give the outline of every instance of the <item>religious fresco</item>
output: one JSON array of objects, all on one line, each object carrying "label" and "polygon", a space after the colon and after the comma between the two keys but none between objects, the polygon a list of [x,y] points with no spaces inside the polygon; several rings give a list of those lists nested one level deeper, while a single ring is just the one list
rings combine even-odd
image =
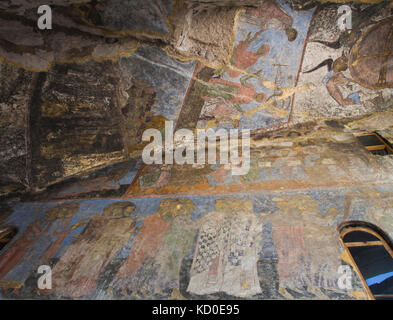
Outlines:
[{"label": "religious fresco", "polygon": [[[115,92],[119,81],[115,74],[118,72],[118,66],[109,60],[102,64],[91,61],[83,64],[57,64],[48,72],[38,73],[32,101],[30,107],[32,111],[26,120],[31,128],[28,146],[30,150],[35,150],[30,153],[29,165],[31,169],[28,178],[33,181],[37,188],[55,183],[63,178],[69,178],[80,172],[102,167],[121,161],[127,160],[121,130],[121,119],[116,104]],[[94,84],[89,83],[94,79]]]},{"label": "religious fresco", "polygon": [[[351,4],[353,15],[353,29],[341,31],[337,25],[338,3],[319,4],[311,2],[303,6],[294,1],[261,1],[260,7],[239,9],[233,24],[233,39],[226,64],[216,67],[199,57],[182,58],[170,51],[167,46],[140,42],[128,53],[122,53],[118,60],[59,62],[46,72],[35,73],[16,68],[8,70],[6,65],[2,69],[10,84],[1,89],[16,101],[18,95],[8,90],[21,82],[26,83],[18,94],[31,101],[31,108],[22,104],[17,112],[24,112],[12,129],[13,142],[18,150],[13,150],[6,138],[2,146],[4,156],[0,165],[8,171],[0,178],[0,189],[4,194],[26,190],[31,184],[37,191],[80,174],[99,169],[139,156],[147,143],[140,140],[143,133],[148,128],[163,129],[165,120],[174,121],[174,128],[203,129],[250,129],[254,135],[281,130],[291,130],[298,124],[306,126],[310,122],[323,119],[347,119],[387,111],[393,99],[391,87],[391,6],[384,1],[373,5]],[[99,4],[81,4],[79,10],[85,11],[85,18],[100,21],[110,14],[123,16],[127,10],[120,12],[117,1],[106,1]],[[207,184],[216,185],[239,182],[238,178],[227,176],[227,168],[219,167],[206,168]],[[163,21],[169,17],[174,5],[171,1],[152,1],[140,6],[140,10],[162,16]],[[142,188],[172,185],[169,172],[151,173],[157,169],[147,169],[151,175],[144,180],[154,181],[140,184]],[[257,161],[253,160],[251,173],[245,178],[246,182],[269,180],[272,168],[257,169]],[[13,106],[2,103],[2,130],[9,130]],[[297,166],[281,174],[305,179],[308,173]],[[119,189],[118,183],[107,182],[105,189]],[[113,196],[123,195],[127,191],[120,183],[121,192],[107,192]],[[6,76],[14,69],[18,77]],[[127,1],[125,7],[136,5],[134,1]],[[162,20],[145,18],[146,23]],[[257,170],[267,171],[260,178]],[[29,126],[28,139],[24,127]],[[295,135],[305,133],[295,129]],[[77,186],[71,196],[78,193]]]},{"label": "religious fresco", "polygon": [[[250,129],[256,134],[275,129],[293,128],[291,133],[300,137],[310,130],[307,126],[295,128],[295,124],[314,120],[314,116],[320,119],[354,117],[376,110],[384,111],[390,105],[392,90],[388,81],[371,89],[364,82],[361,91],[355,91],[362,83],[360,78],[351,80],[349,85],[343,83],[348,79],[350,70],[355,70],[368,60],[364,52],[357,47],[365,47],[365,39],[379,40],[372,36],[380,28],[385,31],[388,42],[381,44],[385,48],[389,47],[388,26],[391,19],[390,9],[383,3],[372,6],[354,6],[354,25],[352,31],[340,31],[335,20],[338,4],[305,7],[301,10],[296,10],[285,1],[277,2],[265,1],[258,9],[247,9],[240,13],[235,30],[235,40],[228,64],[216,70],[197,61],[181,110],[176,128],[203,129],[209,128]],[[360,161],[359,167],[365,167],[359,159],[338,160],[318,160],[321,156],[320,152],[311,155],[301,152],[299,146],[298,150],[282,150],[281,159],[257,152],[252,158],[250,171],[243,177],[232,176],[228,165],[182,166],[153,165],[142,168],[128,194],[163,194],[181,192],[219,192],[230,189],[239,191],[252,185],[264,187],[267,182],[280,180],[284,187],[293,181],[304,181],[306,185],[314,185],[319,183],[315,173],[322,169],[325,174],[322,178],[326,183],[334,185],[331,179],[345,180],[358,179],[373,173],[366,167],[359,176],[351,161]],[[385,75],[389,81],[389,50],[376,56],[386,59]],[[361,100],[361,105],[354,103],[367,92],[369,98]],[[332,144],[328,152],[335,154],[335,148]],[[373,17],[367,24],[364,17]],[[276,131],[275,137],[280,137],[280,132]],[[345,90],[353,90],[345,95]],[[282,82],[279,87],[277,81]]]},{"label": "religious fresco", "polygon": [[[28,190],[9,203],[0,203],[0,230],[12,230],[12,236],[0,250],[0,298],[63,299],[366,299],[367,295],[360,279],[340,244],[337,228],[341,222],[353,220],[371,222],[393,237],[393,164],[391,156],[375,157],[360,146],[352,133],[366,130],[383,132],[389,142],[393,139],[391,106],[393,101],[392,57],[393,35],[392,6],[385,1],[370,5],[352,3],[353,27],[351,31],[339,29],[336,22],[339,3],[262,0],[258,6],[226,11],[222,24],[234,16],[233,24],[226,23],[226,41],[234,35],[229,48],[213,41],[204,43],[191,32],[184,32],[203,11],[195,8],[179,36],[175,0],[124,1],[106,0],[73,6],[87,27],[97,26],[95,36],[110,35],[105,41],[115,46],[122,36],[133,38],[132,49],[111,60],[61,61],[42,72],[28,71],[0,62],[0,104],[1,160],[0,195]],[[143,131],[153,128],[163,133],[165,121],[174,121],[174,129],[248,129],[252,131],[250,169],[245,175],[235,177],[229,164],[143,164],[141,152],[147,143],[142,141]],[[193,41],[203,48],[211,46],[228,56],[224,63],[211,63],[203,49],[183,56],[169,49],[168,35],[183,45]],[[38,269],[43,264],[52,268],[53,289],[37,289]],[[338,270],[343,264],[353,271],[352,290],[338,288]],[[79,57],[86,53],[69,49]],[[206,22],[210,29],[219,27]]]},{"label": "religious fresco", "polygon": [[123,57],[120,61],[120,66],[127,76],[135,80],[145,81],[147,86],[154,89],[155,95],[155,102],[150,111],[151,115],[164,117],[165,119],[174,121],[178,118],[183,100],[187,89],[188,83],[193,73],[195,62],[182,63],[166,55],[164,51],[151,46],[141,46],[136,52],[129,57]]},{"label": "religious fresco", "polygon": [[[224,291],[227,295],[238,296],[251,296],[261,292],[257,271],[257,254],[260,249],[257,244],[261,244],[261,223],[256,216],[252,214],[252,202],[238,203],[237,211],[232,207],[230,213],[224,212],[210,212],[201,219],[201,226],[199,230],[197,242],[190,273],[190,281],[187,290],[190,294],[204,295]],[[216,202],[216,207],[222,207],[222,203],[229,208],[232,204],[231,199],[221,199]]]},{"label": "religious fresco", "polygon": [[[371,168],[366,156],[358,146],[353,136],[342,136],[329,132],[325,138],[317,135],[318,145],[315,145],[315,140],[305,140],[300,137],[298,141],[286,138],[276,142],[267,142],[256,140],[252,140],[250,168],[247,174],[233,177],[230,166],[224,164],[204,165],[148,165],[140,169],[132,184],[125,194],[129,196],[180,194],[190,194],[211,193],[218,194],[226,192],[257,192],[261,190],[270,190],[278,188],[289,189],[298,189],[316,187],[335,187],[352,185],[355,180],[357,184],[367,184],[371,181],[376,181],[374,176],[378,174],[378,183],[389,183],[392,178],[392,166],[387,159],[382,158]],[[345,154],[341,154],[344,147]]]},{"label": "religious fresco", "polygon": [[[246,10],[239,14],[238,22],[235,29],[235,38],[229,63],[220,69],[208,71],[200,65],[195,72],[189,94],[194,96],[198,94],[199,98],[186,97],[184,111],[193,114],[197,128],[233,128],[257,130],[279,126],[287,123],[291,112],[292,102],[292,92],[288,89],[295,86],[305,40],[312,16],[313,9],[299,12],[294,11],[286,3],[277,3],[266,1],[259,8]],[[179,121],[181,123],[183,118],[190,118],[190,115],[182,114]],[[193,104],[188,110],[187,103]]]},{"label": "religious fresco", "polygon": [[[122,195],[127,188],[122,185],[131,184],[135,163],[135,159],[131,160],[127,183],[116,183],[122,176],[120,165],[113,164],[126,161],[129,155],[140,152],[146,143],[141,143],[142,133],[149,128],[163,128],[165,120],[176,121],[179,115],[186,90],[194,68],[194,62],[182,63],[168,56],[159,48],[148,46],[141,46],[135,53],[115,63],[108,61],[101,64],[96,62],[57,64],[48,72],[38,74],[34,91],[27,85],[19,88],[17,92],[10,91],[11,96],[17,98],[30,90],[35,95],[31,103],[33,112],[28,116],[26,114],[15,122],[9,133],[14,137],[11,141],[17,142],[14,151],[5,140],[1,166],[8,166],[6,173],[0,181],[2,187],[9,192],[18,191],[23,184],[34,183],[39,188],[67,179],[66,184],[70,186],[75,175],[82,172],[88,174],[94,169],[108,168],[95,175],[93,180],[86,181],[72,190],[61,192],[57,196],[74,195],[100,189],[112,190],[124,188],[119,192],[112,192],[111,196]],[[16,114],[13,105],[2,104],[3,126],[5,131]],[[21,71],[17,77],[10,77],[11,89],[26,78],[30,79],[31,73]],[[29,140],[24,137],[25,133],[22,127],[27,121],[31,128]],[[22,163],[29,163],[29,173],[19,167]],[[108,174],[112,165],[119,167],[116,172]],[[7,94],[7,87],[3,86],[4,94]],[[31,154],[26,148],[35,150]],[[25,152],[30,155],[27,161]],[[3,67],[5,77],[7,69]],[[89,83],[94,78],[94,85]]]},{"label": "religious fresco", "polygon": [[39,200],[42,196],[44,194],[46,199],[56,200],[57,199],[100,198],[119,197],[125,194],[130,187],[139,170],[143,164],[142,162],[134,159],[111,165],[91,173],[87,173],[80,177],[74,177],[63,182],[50,187],[42,194],[39,196],[35,195],[30,197],[30,200]]},{"label": "religious fresco", "polygon": [[126,292],[131,294],[146,295],[164,295],[167,290],[177,284],[180,267],[182,257],[192,248],[195,236],[195,226],[190,216],[194,209],[194,204],[192,200],[188,199],[165,199],[160,201],[158,208],[157,213],[148,217],[144,220],[140,230],[133,240],[130,254],[118,271],[110,285],[113,292]]},{"label": "religious fresco", "polygon": [[185,94],[194,69],[195,63],[191,62],[182,63],[166,55],[164,51],[158,48],[150,46],[141,46],[135,53],[128,57],[122,57],[119,63],[122,73],[120,101],[122,115],[125,123],[126,141],[127,146],[130,153],[137,150],[141,151],[141,146],[147,145],[141,141],[144,130],[151,128],[162,129],[165,121],[172,121],[176,122],[180,114]]},{"label": "religious fresco", "polygon": [[[57,254],[67,237],[71,236],[71,231],[76,229],[84,223],[79,220],[73,221],[73,216],[79,208],[78,204],[71,203],[57,206],[52,205],[43,216],[40,208],[32,208],[32,214],[25,219],[20,214],[16,217],[21,223],[10,222],[13,224],[18,224],[18,237],[12,242],[10,247],[1,258],[1,271],[2,279],[6,281],[20,281],[16,279],[26,280],[29,274],[29,268],[40,260],[45,261],[52,258]],[[34,213],[42,218],[37,220],[31,220],[38,217]]]},{"label": "religious fresco", "polygon": [[[135,230],[136,224],[132,215],[135,208],[134,204],[130,202],[118,202],[105,207],[103,214],[97,217],[91,219],[86,227],[80,235],[70,246],[53,268],[54,284],[57,294],[75,297],[91,294],[96,285],[97,280],[100,273],[107,264],[112,260],[119,250]],[[112,232],[116,229],[116,233]]]},{"label": "religious fresco", "polygon": [[[304,60],[298,86],[308,86],[308,90],[296,93],[294,108],[294,118],[295,122],[306,115],[324,118],[337,116],[339,113],[342,118],[364,115],[375,109],[383,110],[392,103],[392,79],[390,67],[392,56],[391,48],[392,44],[392,19],[390,10],[382,2],[381,4],[365,8],[353,8],[353,30],[340,31],[335,23],[332,13],[337,11],[337,5],[332,4],[317,10],[310,28],[304,55]],[[321,25],[321,17],[325,17],[331,22]]]},{"label": "religious fresco", "polygon": [[[144,199],[83,200],[59,203],[30,203],[14,205],[12,214],[4,221],[17,227],[18,235],[0,252],[1,276],[0,283],[2,296],[25,298],[51,297],[66,298],[167,298],[174,297],[193,298],[218,296],[222,298],[273,298],[277,299],[298,298],[359,298],[357,291],[362,291],[362,284],[356,278],[352,291],[340,290],[337,286],[337,267],[348,262],[340,257],[342,250],[339,243],[336,227],[347,217],[353,219],[360,200],[363,204],[362,220],[385,226],[385,231],[392,235],[393,228],[386,229],[387,212],[374,212],[376,204],[381,210],[385,207],[378,204],[390,202],[393,190],[389,187],[379,188],[362,188],[342,190],[312,190],[304,192],[268,193],[251,195],[241,194],[234,196],[196,196]],[[50,264],[53,274],[53,289],[40,290],[36,288],[37,268],[43,264]],[[323,246],[330,250],[319,250]]]},{"label": "religious fresco", "polygon": [[274,3],[266,0],[258,9],[248,9],[240,14],[235,30],[235,38],[230,59],[227,65],[216,70],[200,65],[196,68],[191,85],[184,103],[184,109],[179,121],[184,127],[209,128],[235,128],[257,130],[285,127],[292,123],[304,122],[312,117],[323,118],[352,117],[366,114],[375,109],[382,110],[392,102],[391,79],[389,68],[391,56],[391,12],[385,3],[364,8],[356,5],[353,10],[353,30],[340,31],[337,25],[337,16],[338,4],[329,4],[296,11],[284,1]]}]

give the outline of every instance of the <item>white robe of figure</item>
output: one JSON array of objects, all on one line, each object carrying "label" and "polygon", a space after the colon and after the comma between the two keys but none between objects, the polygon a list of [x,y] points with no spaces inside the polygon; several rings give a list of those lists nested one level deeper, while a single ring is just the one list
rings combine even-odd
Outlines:
[{"label": "white robe of figure", "polygon": [[258,253],[260,249],[262,236],[262,224],[254,214],[250,213],[234,213],[211,212],[202,218],[202,227],[200,228],[192,266],[190,274],[191,278],[187,291],[193,294],[202,295],[210,294],[220,292],[224,292],[229,295],[241,297],[249,297],[262,292],[259,282],[257,270]]}]

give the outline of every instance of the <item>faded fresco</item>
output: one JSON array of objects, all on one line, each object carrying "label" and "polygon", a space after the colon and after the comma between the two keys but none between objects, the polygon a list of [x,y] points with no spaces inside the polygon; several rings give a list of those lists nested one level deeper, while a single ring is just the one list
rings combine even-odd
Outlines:
[{"label": "faded fresco", "polygon": [[310,29],[307,44],[304,55],[304,61],[298,86],[309,86],[310,90],[300,92],[296,94],[294,111],[300,114],[304,113],[323,118],[334,116],[339,113],[344,117],[357,116],[366,114],[371,110],[376,108],[382,110],[384,105],[390,105],[392,101],[392,77],[388,68],[391,60],[391,47],[392,19],[388,10],[381,5],[361,10],[353,10],[353,28],[350,33],[346,31],[340,31],[334,23],[321,25],[319,17],[326,16],[334,17],[331,13],[337,8],[332,4],[317,11]]},{"label": "faded fresco", "polygon": [[236,37],[229,64],[221,70],[216,71],[212,78],[207,82],[198,81],[200,95],[204,101],[197,125],[198,128],[213,127],[259,129],[273,127],[288,122],[291,110],[292,96],[286,88],[294,87],[300,65],[301,55],[312,15],[313,10],[297,13],[285,5],[275,4],[271,2],[265,2],[257,9],[250,9],[241,14],[235,31]]},{"label": "faded fresco", "polygon": [[[337,24],[339,1],[256,0],[231,2],[178,0],[86,1],[54,6],[60,31],[37,33],[32,28],[32,4],[10,9],[9,17],[0,11],[0,21],[13,21],[0,30],[0,264],[0,298],[17,299],[368,299],[363,282],[340,242],[339,227],[342,222],[359,221],[371,223],[393,238],[393,155],[389,151],[393,142],[393,6],[391,1],[351,1],[352,28],[341,30]],[[234,176],[230,164],[144,164],[141,154],[148,141],[141,141],[144,130],[157,128],[164,137],[165,121],[172,121],[175,129],[251,129],[250,168],[246,175]],[[375,154],[361,144],[355,136],[371,132],[383,137],[385,155]],[[51,289],[38,289],[37,284],[41,264],[51,266],[53,280]],[[351,289],[340,289],[338,268],[348,265],[353,275]]]},{"label": "faded fresco", "polygon": [[[88,24],[83,27],[85,33],[96,24],[95,37],[108,36],[107,42],[94,49],[87,43],[89,49],[63,48],[71,57],[53,61],[51,68],[39,73],[19,68],[21,60],[39,64],[36,59],[18,56],[17,45],[28,44],[22,39],[16,45],[12,57],[5,58],[4,62],[14,58],[16,66],[2,64],[1,130],[11,135],[11,140],[3,138],[0,166],[5,172],[0,181],[1,194],[17,193],[28,189],[41,190],[82,173],[86,174],[132,158],[138,158],[147,143],[141,141],[142,133],[149,128],[163,129],[165,121],[173,121],[175,129],[186,128],[194,130],[211,128],[240,129],[251,129],[254,134],[264,134],[274,131],[277,137],[281,130],[290,130],[295,126],[326,120],[352,120],[378,112],[387,112],[392,101],[391,55],[391,4],[385,1],[370,5],[352,4],[352,29],[341,31],[337,24],[339,3],[318,4],[315,0],[303,6],[294,1],[281,1],[263,0],[258,6],[208,12],[217,16],[231,14],[231,21],[221,21],[231,39],[217,45],[226,58],[215,65],[208,56],[182,56],[166,37],[160,39],[158,34],[171,33],[163,26],[172,25],[176,27],[169,39],[175,36],[177,42],[197,41],[201,47],[216,41],[223,35],[202,28],[210,23],[198,23],[211,16],[201,17],[206,10],[195,7],[186,23],[180,17],[183,7],[176,1],[125,2],[121,11],[117,0],[75,5],[77,16]],[[122,46],[127,46],[121,37],[123,30],[130,37],[138,34],[131,27],[156,33],[151,43],[140,35],[125,50]],[[167,172],[161,172],[158,185],[163,187],[169,178]],[[200,38],[189,30],[201,29],[200,37],[211,34],[211,39]],[[144,17],[138,22],[127,18],[129,10],[137,17]],[[220,182],[225,180],[222,169],[218,173]],[[179,23],[187,25],[184,29],[178,30]],[[109,45],[117,50],[116,54],[108,49]],[[20,103],[22,96],[30,103]],[[66,45],[76,43],[76,37]],[[296,171],[299,177],[304,173]]]},{"label": "faded fresco", "polygon": [[[0,257],[2,297],[13,297],[132,298],[205,297],[209,296],[255,298],[344,298],[349,299],[358,298],[357,290],[363,291],[359,279],[351,292],[337,288],[338,266],[348,263],[340,257],[342,250],[339,244],[336,227],[344,218],[357,219],[359,202],[363,202],[362,220],[384,226],[391,236],[393,229],[392,222],[380,220],[386,219],[391,209],[386,207],[392,196],[392,188],[378,189],[360,188],[346,191],[309,191],[305,193],[289,192],[278,195],[270,193],[250,195],[222,196],[196,196],[176,198],[97,200],[76,201],[58,204],[50,203],[16,205],[6,222],[19,226],[19,234]],[[52,265],[54,281],[52,290],[35,290],[36,269],[42,264]],[[330,249],[321,251],[321,246]],[[376,206],[381,209],[374,212]]]},{"label": "faded fresco", "polygon": [[141,46],[137,51],[130,56],[121,58],[120,62],[120,66],[123,76],[121,98],[124,102],[121,110],[125,120],[125,124],[128,138],[126,142],[129,147],[134,146],[141,142],[143,131],[149,128],[163,129],[165,120],[176,122],[180,114],[184,98],[195,66],[195,62],[182,63],[166,55],[164,51],[158,48],[150,46]]}]

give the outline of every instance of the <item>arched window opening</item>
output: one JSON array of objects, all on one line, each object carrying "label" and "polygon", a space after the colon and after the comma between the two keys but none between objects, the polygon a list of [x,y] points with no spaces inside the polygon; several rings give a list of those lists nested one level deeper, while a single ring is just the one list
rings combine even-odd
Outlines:
[{"label": "arched window opening", "polygon": [[375,132],[373,133],[359,134],[355,134],[357,139],[370,153],[383,156],[393,154],[393,149],[390,143],[384,138],[380,135]]},{"label": "arched window opening", "polygon": [[339,227],[341,243],[347,252],[369,295],[371,299],[382,300],[393,300],[393,253],[391,240],[384,232],[377,227],[371,224],[358,221],[360,222],[352,222],[343,224]]},{"label": "arched window opening", "polygon": [[0,226],[0,250],[2,250],[14,237],[17,233],[17,229],[13,227],[7,226]]}]

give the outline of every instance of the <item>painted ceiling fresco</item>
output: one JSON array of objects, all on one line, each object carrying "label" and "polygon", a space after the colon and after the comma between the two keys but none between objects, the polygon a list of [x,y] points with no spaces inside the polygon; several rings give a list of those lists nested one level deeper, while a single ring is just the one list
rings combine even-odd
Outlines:
[{"label": "painted ceiling fresco", "polygon": [[[35,25],[37,1],[18,0],[14,6],[0,5],[0,101],[0,241],[3,228],[12,228],[14,236],[0,251],[0,297],[11,299],[369,299],[358,270],[340,243],[337,228],[345,221],[361,221],[372,223],[393,238],[393,155],[376,156],[360,145],[355,134],[377,131],[391,146],[393,138],[393,6],[391,1],[329,1],[265,0],[223,1],[163,0],[48,1],[53,11],[53,30],[37,31]],[[251,129],[251,169],[244,175],[233,175],[229,164],[145,164],[140,156],[147,143],[141,138],[146,129],[157,129],[164,135],[165,121],[173,121],[175,129]],[[38,269],[43,264],[52,268],[53,289],[37,289]],[[341,30],[337,23],[339,7],[345,2],[352,9],[352,29]],[[353,273],[352,289],[339,289],[339,266],[348,266]]]}]

